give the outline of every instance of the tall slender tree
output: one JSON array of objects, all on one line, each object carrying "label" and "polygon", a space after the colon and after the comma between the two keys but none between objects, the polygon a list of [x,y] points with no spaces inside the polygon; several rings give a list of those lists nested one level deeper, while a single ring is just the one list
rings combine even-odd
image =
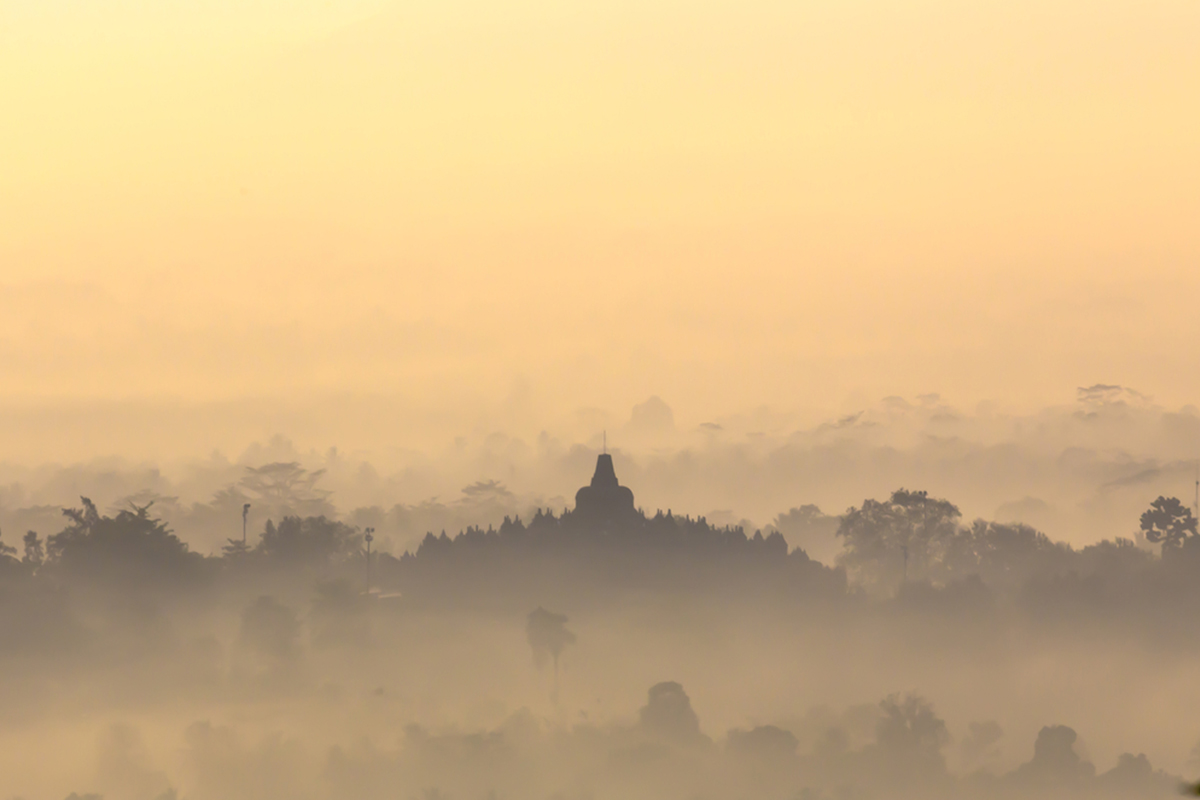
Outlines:
[{"label": "tall slender tree", "polygon": [[552,700],[557,706],[559,689],[559,658],[565,648],[576,641],[576,635],[564,627],[569,619],[564,615],[553,613],[539,607],[528,615],[526,628],[527,638],[533,653],[535,661],[539,666],[543,665],[548,657],[553,660],[554,682]]}]

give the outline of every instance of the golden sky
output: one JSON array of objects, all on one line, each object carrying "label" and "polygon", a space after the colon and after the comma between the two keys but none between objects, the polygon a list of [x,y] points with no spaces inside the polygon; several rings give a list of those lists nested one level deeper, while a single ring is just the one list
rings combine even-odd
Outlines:
[{"label": "golden sky", "polygon": [[363,392],[466,407],[517,394],[537,398],[532,416],[592,405],[620,410],[658,393],[686,420],[752,407],[847,409],[885,395],[935,392],[964,405],[988,398],[1015,405],[1068,401],[1079,384],[1122,383],[1175,406],[1196,401],[1200,374],[1200,3],[1190,1],[680,0],[328,0],[0,0],[0,401],[9,405],[161,398],[198,402]]}]

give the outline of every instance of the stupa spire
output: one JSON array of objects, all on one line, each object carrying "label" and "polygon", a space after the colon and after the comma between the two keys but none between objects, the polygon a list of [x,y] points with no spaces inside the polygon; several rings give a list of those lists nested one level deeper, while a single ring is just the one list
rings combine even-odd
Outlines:
[{"label": "stupa spire", "polygon": [[576,493],[576,512],[586,517],[597,520],[610,520],[636,513],[633,495],[630,489],[620,485],[615,473],[612,455],[607,452],[606,430],[603,435],[602,453],[598,455],[594,474],[589,485],[582,488]]}]

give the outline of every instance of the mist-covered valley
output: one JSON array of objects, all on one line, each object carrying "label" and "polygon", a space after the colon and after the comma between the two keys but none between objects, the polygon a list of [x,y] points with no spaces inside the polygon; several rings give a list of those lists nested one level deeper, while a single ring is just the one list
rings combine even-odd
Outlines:
[{"label": "mist-covered valley", "polygon": [[1197,670],[1200,546],[1191,504],[1196,465],[1186,458],[1200,428],[1195,410],[1168,411],[1121,387],[1088,387],[1071,404],[1024,416],[957,411],[935,398],[895,399],[804,429],[752,430],[754,415],[691,427],[676,422],[668,404],[652,398],[597,440],[547,432],[531,440],[498,431],[391,462],[271,437],[237,455],[148,465],[109,460],[66,465],[6,465],[0,522],[3,659],[0,796],[28,800],[206,798],[582,798],[1167,797],[1200,769]]},{"label": "mist-covered valley", "polygon": [[[953,499],[966,517],[1026,523],[1076,547],[1136,532],[1136,516],[1160,493],[1188,495],[1194,481],[1200,442],[1200,413],[1193,407],[1165,408],[1131,388],[1097,385],[1063,393],[1063,403],[1032,411],[1009,411],[989,402],[962,409],[934,394],[847,405],[830,414],[765,407],[709,417],[678,416],[669,403],[655,396],[621,412],[582,407],[542,425],[509,396],[475,417],[456,417],[440,426],[366,400],[302,409],[307,415],[340,422],[317,430],[294,421],[285,402],[273,418],[251,413],[228,417],[207,406],[166,411],[139,407],[119,412],[95,408],[78,417],[8,413],[0,420],[11,439],[73,435],[77,441],[53,460],[0,459],[0,530],[54,532],[62,510],[86,496],[108,511],[154,502],[154,512],[196,551],[211,555],[242,529],[241,506],[250,501],[249,525],[260,532],[267,519],[294,513],[323,515],[376,530],[380,548],[397,555],[416,546],[428,531],[454,533],[472,525],[498,525],[504,517],[568,507],[607,435],[618,471],[645,512],[670,509],[751,530],[776,526],[795,545],[827,563],[836,555],[836,542],[800,538],[790,511],[812,504],[828,517],[902,486]],[[197,450],[187,432],[207,425],[248,432],[236,450]],[[249,472],[271,464],[295,464],[296,470],[257,478]],[[292,423],[305,432],[298,439],[265,426]],[[100,446],[83,435],[91,429],[108,433]],[[147,448],[147,427],[159,446]]]},{"label": "mist-covered valley", "polygon": [[792,0],[0,0],[0,800],[1126,800],[1200,794],[1200,315],[1200,103],[1200,2],[1072,0],[796,2]]}]

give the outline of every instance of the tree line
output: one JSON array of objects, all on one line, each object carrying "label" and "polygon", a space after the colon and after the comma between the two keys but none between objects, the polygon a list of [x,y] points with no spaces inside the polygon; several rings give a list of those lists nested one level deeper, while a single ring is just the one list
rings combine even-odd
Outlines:
[{"label": "tree line", "polygon": [[454,536],[429,533],[415,550],[399,556],[372,552],[373,586],[367,588],[367,556],[363,529],[323,515],[289,515],[267,521],[254,539],[230,538],[218,556],[197,554],[153,513],[152,504],[135,505],[106,516],[86,497],[80,507],[64,509],[64,528],[45,538],[30,530],[13,546],[0,536],[0,581],[51,581],[63,586],[105,583],[130,591],[153,588],[167,593],[217,583],[228,577],[305,574],[315,578],[343,577],[366,590],[370,588],[419,593],[423,586],[447,581],[456,588],[474,581],[511,580],[514,563],[535,571],[567,564],[571,570],[592,570],[598,580],[640,580],[644,588],[653,588],[657,580],[678,582],[689,569],[699,580],[716,581],[724,574],[778,575],[787,587],[818,586],[823,594],[895,596],[910,584],[940,589],[976,579],[995,592],[1009,593],[1091,576],[1124,585],[1141,580],[1171,586],[1200,565],[1200,542],[1195,515],[1176,497],[1158,497],[1140,518],[1140,542],[1119,538],[1076,549],[1026,525],[979,520],[964,522],[959,508],[948,500],[901,488],[882,500],[868,499],[836,518],[841,552],[831,566],[811,560],[801,548],[790,549],[780,531],[755,532],[661,511],[651,516],[641,513],[614,526],[600,526],[569,511],[538,510],[528,522],[506,516],[498,528],[469,527]]}]

